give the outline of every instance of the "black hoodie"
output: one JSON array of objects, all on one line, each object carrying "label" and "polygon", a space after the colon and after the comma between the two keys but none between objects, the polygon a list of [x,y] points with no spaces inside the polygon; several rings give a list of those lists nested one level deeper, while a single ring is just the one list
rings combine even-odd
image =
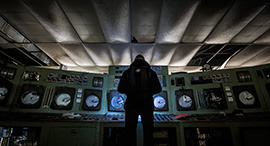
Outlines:
[{"label": "black hoodie", "polygon": [[153,110],[154,108],[153,99],[153,95],[161,92],[161,86],[156,73],[151,69],[149,64],[146,61],[142,60],[135,60],[130,66],[130,68],[125,71],[122,76],[118,87],[118,92],[127,94],[127,99],[125,103],[125,110],[137,110],[135,111]]}]

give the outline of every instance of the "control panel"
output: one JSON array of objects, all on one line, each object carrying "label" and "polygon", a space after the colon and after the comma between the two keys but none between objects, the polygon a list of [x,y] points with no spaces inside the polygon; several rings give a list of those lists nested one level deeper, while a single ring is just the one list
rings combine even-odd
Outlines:
[{"label": "control panel", "polygon": [[[123,115],[125,111],[124,106],[125,102],[128,97],[124,94],[118,93],[117,88],[122,75],[125,70],[129,68],[128,66],[110,66],[109,70],[109,74],[99,74],[60,70],[31,67],[26,67],[7,65],[1,65],[0,70],[1,75],[0,82],[0,111],[7,111],[37,113],[69,113],[107,115]],[[188,73],[177,73],[169,75],[167,66],[152,66],[151,69],[155,71],[163,90],[160,93],[153,95],[154,110],[154,114],[159,115],[171,115],[175,116],[180,113],[187,114],[207,114],[232,113],[237,110],[245,113],[266,112],[270,110],[270,65],[263,65],[261,66],[223,70],[215,70],[202,72]],[[124,118],[113,118],[121,121]]]}]

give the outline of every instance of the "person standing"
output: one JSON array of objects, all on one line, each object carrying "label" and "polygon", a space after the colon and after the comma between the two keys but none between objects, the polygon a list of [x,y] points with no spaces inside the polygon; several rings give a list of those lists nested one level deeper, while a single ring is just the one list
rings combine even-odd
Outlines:
[{"label": "person standing", "polygon": [[126,93],[127,97],[124,107],[125,109],[125,129],[126,133],[125,134],[126,138],[125,139],[126,143],[125,144],[129,146],[136,146],[136,131],[138,120],[138,116],[141,115],[141,118],[143,127],[144,141],[144,145],[149,146],[153,146],[153,112],[154,110],[153,95],[161,92],[162,88],[158,79],[157,75],[150,67],[149,63],[147,63],[142,55],[137,55],[134,62],[129,66],[131,67],[124,72],[120,80],[118,88],[118,93]]}]

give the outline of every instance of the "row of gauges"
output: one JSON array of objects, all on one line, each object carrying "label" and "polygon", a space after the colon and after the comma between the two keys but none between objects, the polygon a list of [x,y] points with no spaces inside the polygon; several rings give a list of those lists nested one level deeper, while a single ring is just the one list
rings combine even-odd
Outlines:
[{"label": "row of gauges", "polygon": [[[124,111],[124,104],[126,100],[127,97],[126,94],[122,94],[118,92],[115,90],[111,90],[109,94],[108,95],[108,99],[109,111]],[[168,111],[168,102],[167,91],[163,91],[158,94],[153,95],[154,109],[156,111]]]},{"label": "row of gauges", "polygon": [[[226,109],[228,108],[226,100],[223,92],[221,88],[212,88],[208,89],[204,89],[203,92],[203,97],[198,94],[196,94],[197,103],[199,108],[214,109]],[[242,86],[236,86],[232,87],[234,95],[235,95],[237,106],[239,108],[258,108],[260,107],[260,103],[258,97],[255,87],[252,85],[244,85]],[[196,109],[193,91],[194,90],[190,89],[188,90],[176,90],[175,93],[176,98],[177,108],[179,111],[188,110],[194,110]]]},{"label": "row of gauges", "polygon": [[[46,87],[41,85],[23,84],[21,88],[17,102],[16,106],[20,108],[31,109],[39,109],[42,105],[43,100],[45,93]],[[77,89],[69,87],[55,87],[53,96],[50,102],[47,100],[44,105],[49,104],[51,109],[60,110],[71,110],[73,106],[74,97]],[[84,91],[84,96],[82,108],[84,110],[100,110],[101,106],[102,90],[86,89]],[[108,96],[109,106],[109,111],[124,111],[124,104],[126,100],[126,95],[118,93],[116,90],[111,90]],[[156,111],[168,111],[168,99],[166,90],[162,92],[153,96],[154,105]],[[3,103],[7,96],[9,92],[7,91],[11,90],[11,82],[9,85],[7,82],[1,81],[1,83],[5,84],[5,87],[0,86],[0,102]]]},{"label": "row of gauges", "polygon": [[[45,94],[44,94],[46,89],[44,86],[38,85],[24,84],[21,88],[21,90],[17,102],[16,106],[20,108],[35,109],[37,109],[41,107],[43,98]],[[49,98],[44,102],[45,104],[43,105],[49,105],[51,109],[60,110],[71,110],[73,106],[73,103],[76,92],[76,88],[66,87],[55,87],[54,89],[54,93],[52,97],[53,98]],[[82,107],[83,110],[100,110],[101,106],[102,90],[86,89],[84,91],[84,101]]]},{"label": "row of gauges", "polygon": [[[21,108],[26,108],[37,109],[41,107],[42,101],[45,91],[45,87],[38,85],[30,85],[26,84],[22,86],[18,101],[17,102],[17,106]],[[260,103],[254,85],[244,85],[242,86],[236,86],[232,87],[236,100],[238,108],[256,108],[260,107]],[[225,97],[221,88],[211,88],[209,89],[203,89],[203,97],[196,97],[197,101],[200,105],[201,108],[214,109],[228,109],[227,103]],[[56,87],[50,103],[50,108],[58,110],[71,110],[73,106],[74,97],[77,89],[68,87]],[[187,90],[177,90],[175,91],[177,107],[178,111],[190,110],[194,110],[196,109],[193,91],[194,90],[191,89]],[[84,96],[82,108],[84,110],[100,110],[101,106],[102,90],[84,89]],[[124,104],[126,100],[127,96],[124,94],[119,93],[115,90],[111,90],[107,97],[108,97],[108,107],[109,111],[124,111]],[[168,99],[166,90],[162,92],[153,96],[154,108],[155,111],[168,111]],[[4,99],[8,89],[6,88],[0,88],[1,95],[0,102]]]}]

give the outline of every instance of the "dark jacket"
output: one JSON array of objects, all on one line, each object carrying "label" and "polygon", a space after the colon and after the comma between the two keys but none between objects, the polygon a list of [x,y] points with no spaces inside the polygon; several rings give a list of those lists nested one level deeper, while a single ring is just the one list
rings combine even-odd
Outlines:
[{"label": "dark jacket", "polygon": [[[130,66],[130,68],[125,71],[122,76],[118,87],[118,92],[127,94],[127,99],[125,103],[125,110],[137,110],[135,111],[154,110],[153,97],[151,97],[155,94],[160,93],[162,89],[156,73],[151,69],[149,64],[146,61],[142,60],[135,60]],[[140,72],[135,71],[140,68]]]}]

